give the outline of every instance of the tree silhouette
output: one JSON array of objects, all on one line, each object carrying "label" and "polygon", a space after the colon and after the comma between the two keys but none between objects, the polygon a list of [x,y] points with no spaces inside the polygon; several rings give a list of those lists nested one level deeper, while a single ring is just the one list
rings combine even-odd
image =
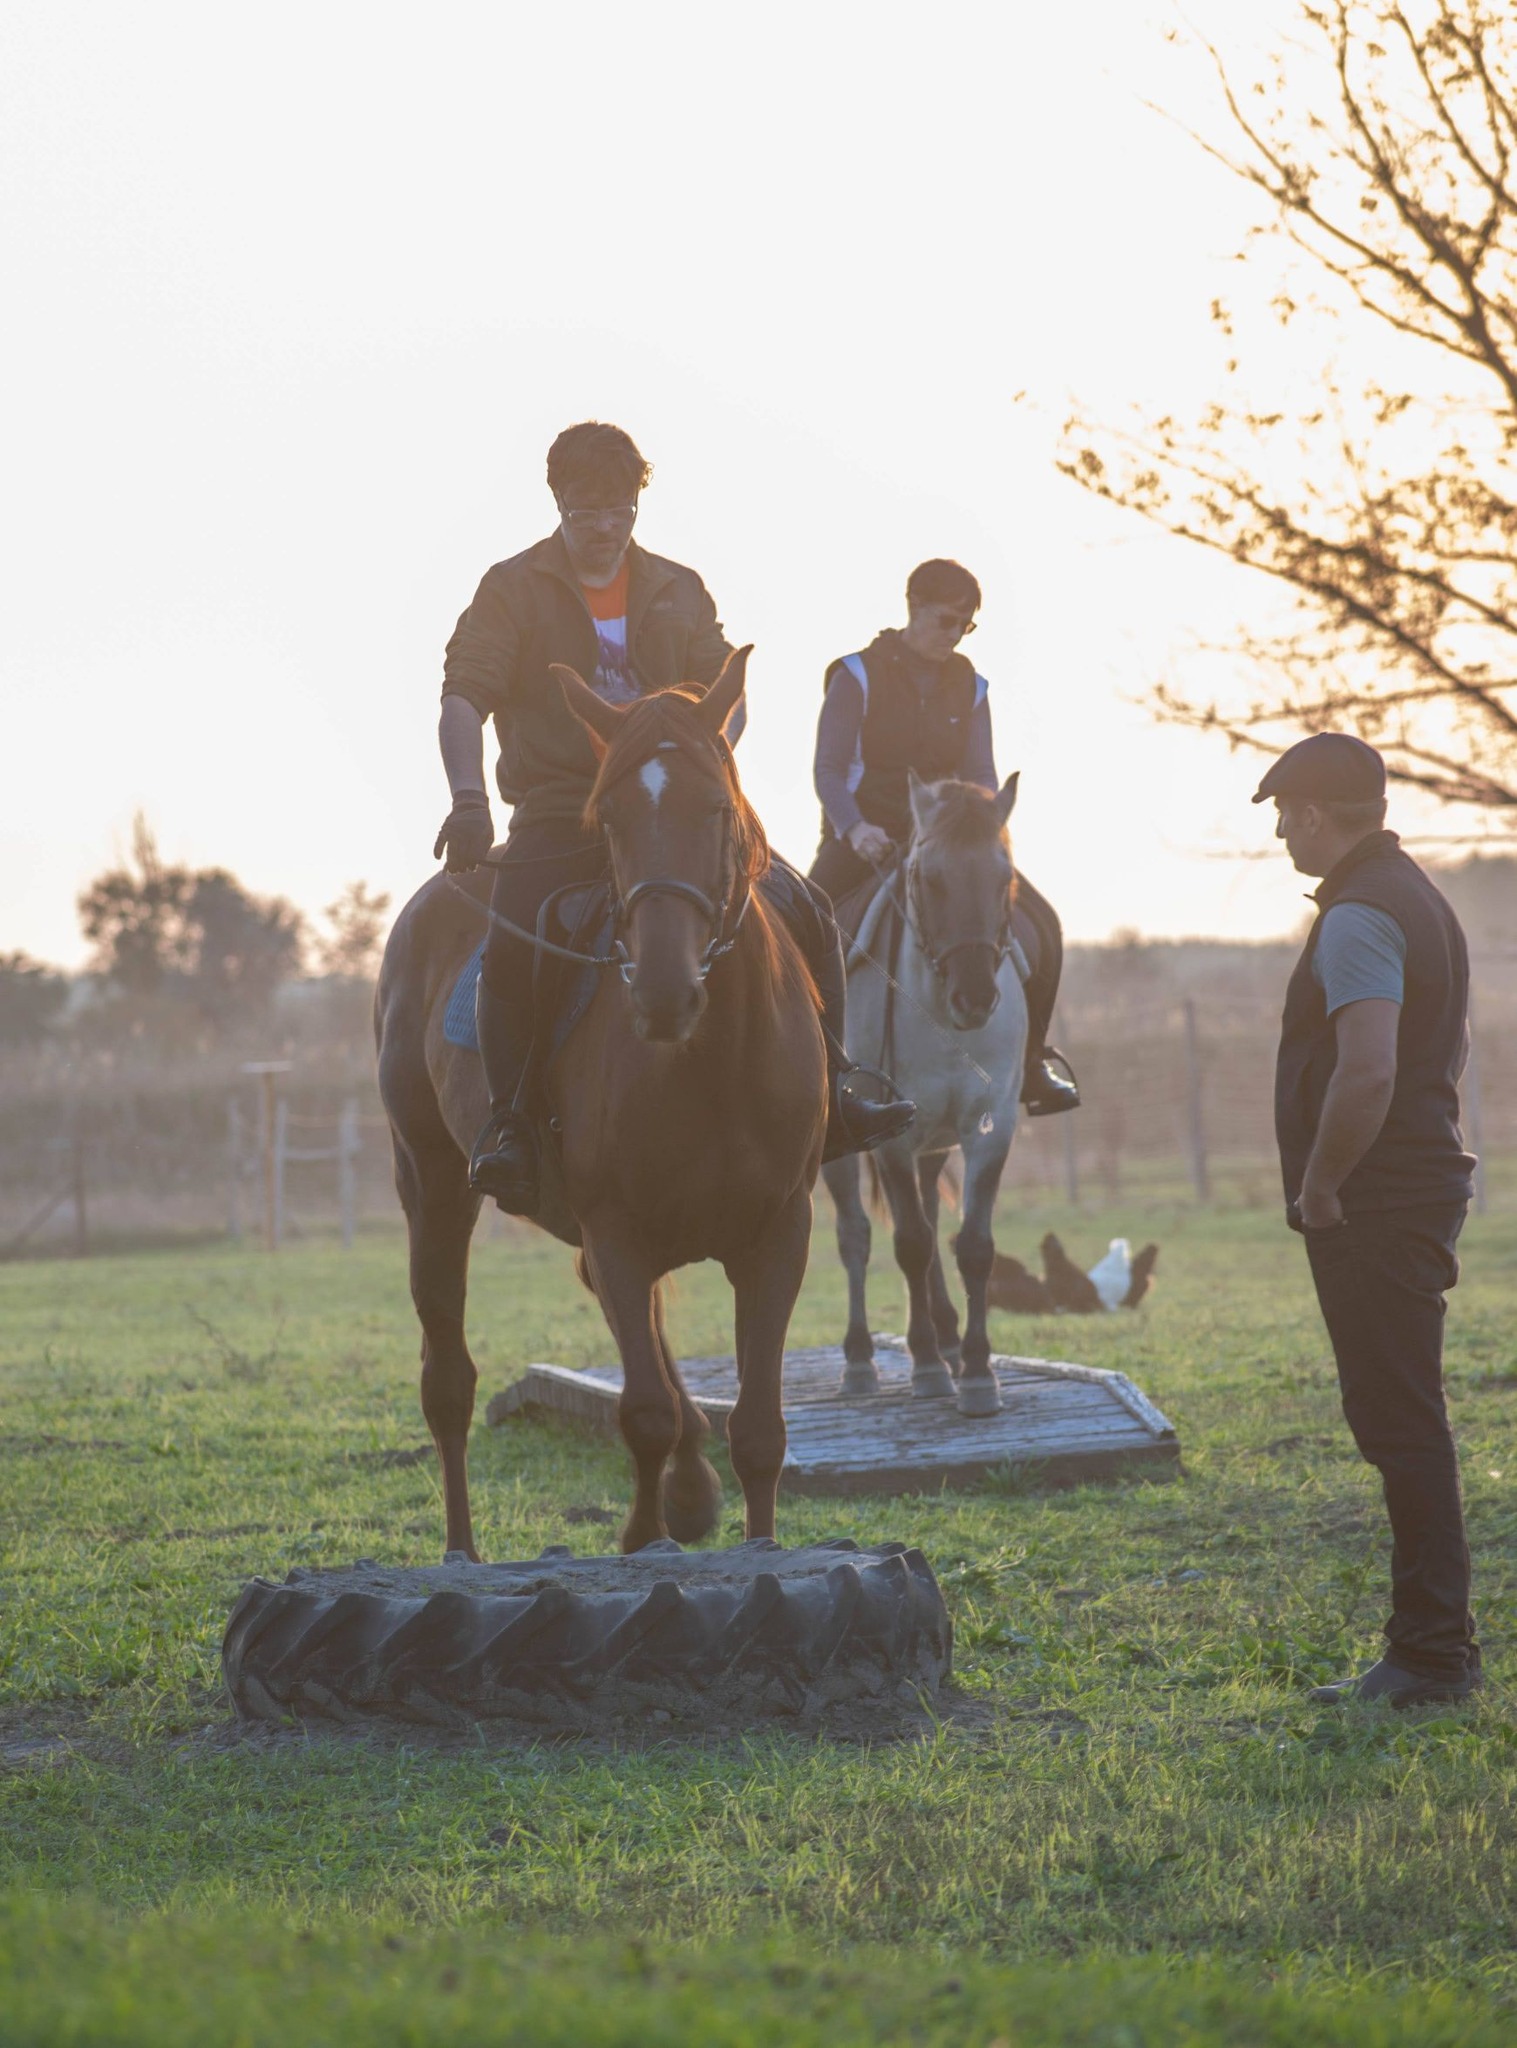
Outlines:
[{"label": "tree silhouette", "polygon": [[[1274,580],[1291,602],[1283,628],[1239,634],[1251,682],[1241,702],[1199,701],[1172,683],[1154,693],[1159,716],[1272,752],[1304,730],[1351,729],[1383,749],[1391,776],[1446,802],[1479,806],[1517,828],[1517,473],[1517,13],[1476,0],[1439,0],[1413,11],[1391,0],[1330,0],[1302,7],[1303,46],[1282,54],[1265,78],[1244,79],[1212,47],[1228,139],[1194,139],[1265,205],[1248,257],[1268,243],[1315,277],[1314,291],[1298,299],[1288,270],[1268,312],[1241,324],[1233,305],[1217,300],[1211,314],[1230,351],[1222,396],[1190,418],[1160,417],[1117,429],[1080,414],[1068,422],[1059,466],[1082,487]],[[1280,331],[1315,356],[1317,400],[1297,408],[1255,393],[1265,359],[1280,360]]]},{"label": "tree silhouette", "polygon": [[46,1037],[60,1019],[70,996],[67,976],[17,950],[0,956],[0,1046],[21,1046],[35,1043]]},{"label": "tree silhouette", "polygon": [[361,880],[348,883],[339,898],[322,912],[330,930],[316,940],[315,952],[321,972],[344,979],[371,981],[377,971],[380,952],[388,924],[388,914],[391,898],[387,893],[373,891]]},{"label": "tree silhouette", "polygon": [[264,1021],[278,988],[300,970],[304,926],[300,912],[281,898],[256,899],[224,868],[193,870],[164,863],[144,817],[135,818],[129,862],[96,878],[79,897],[80,924],[95,949],[94,971],[108,984],[131,998],[164,998],[187,1004],[219,1032]]}]

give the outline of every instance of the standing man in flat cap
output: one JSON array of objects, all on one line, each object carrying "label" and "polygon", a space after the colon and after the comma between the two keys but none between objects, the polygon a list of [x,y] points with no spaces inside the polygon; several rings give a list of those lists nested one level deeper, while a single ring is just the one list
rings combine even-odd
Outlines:
[{"label": "standing man in flat cap", "polygon": [[1472,1194],[1473,1158],[1463,1149],[1457,1087],[1467,1052],[1468,957],[1464,936],[1449,904],[1384,824],[1386,776],[1381,755],[1353,736],[1319,733],[1292,746],[1267,772],[1253,801],[1275,800],[1277,831],[1298,871],[1318,878],[1318,914],[1287,990],[1276,1076],[1276,1121],[1289,1223],[1302,1233],[1339,1374],[1344,1411],[1361,1453],[1381,1474],[1392,1534],[1392,1609],[1385,1653],[1367,1672],[1313,1692],[1321,1703],[1380,1701],[1398,1707],[1465,1698],[1480,1685],[1480,1655],[1469,1605],[1470,1571],[1456,1453],[1445,1406],[1441,1361],[1445,1295],[1458,1279],[1457,1241]]}]

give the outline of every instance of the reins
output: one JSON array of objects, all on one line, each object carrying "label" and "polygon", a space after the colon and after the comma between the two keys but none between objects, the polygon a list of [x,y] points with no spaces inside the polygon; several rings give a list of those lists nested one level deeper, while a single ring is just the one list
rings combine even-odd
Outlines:
[{"label": "reins", "polygon": [[[583,966],[598,968],[625,967],[628,956],[618,940],[616,950],[609,954],[589,954],[549,941],[539,933],[533,933],[479,900],[451,874],[444,877],[452,890],[490,922],[538,951]],[[486,862],[497,867],[502,864]]]}]

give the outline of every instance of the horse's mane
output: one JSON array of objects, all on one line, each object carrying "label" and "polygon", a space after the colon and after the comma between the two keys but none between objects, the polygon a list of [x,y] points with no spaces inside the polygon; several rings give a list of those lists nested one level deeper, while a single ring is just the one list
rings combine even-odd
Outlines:
[{"label": "horse's mane", "polygon": [[1009,831],[998,815],[996,797],[978,785],[950,780],[931,785],[931,793],[935,801],[930,837],[952,850],[970,851],[999,841],[1010,848]]}]

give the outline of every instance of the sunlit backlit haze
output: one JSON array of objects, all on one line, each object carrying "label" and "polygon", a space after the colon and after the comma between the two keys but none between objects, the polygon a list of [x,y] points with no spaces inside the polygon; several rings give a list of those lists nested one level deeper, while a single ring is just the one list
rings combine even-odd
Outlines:
[{"label": "sunlit backlit haze", "polygon": [[[1070,393],[1115,412],[1129,396],[1204,397],[1211,356],[1205,316],[1250,217],[1241,194],[1142,99],[1207,119],[1203,71],[1165,43],[1166,11],[1123,0],[1044,5],[629,7],[88,6],[11,0],[0,44],[6,597],[0,627],[5,716],[0,844],[8,884],[0,946],[77,964],[76,890],[127,845],[133,811],[145,810],[166,853],[317,909],[357,876],[402,898],[425,877],[447,794],[434,743],[442,647],[484,568],[550,530],[543,454],[560,426],[590,416],[626,425],[656,466],[638,537],[701,571],[733,639],[756,642],[742,772],[778,846],[804,862],[816,841],[809,758],[823,663],[903,618],[904,575],[924,555],[956,554],[981,576],[987,603],[971,652],[992,681],[1000,767],[1023,769],[1017,852],[1079,938],[1112,932],[1274,934],[1299,922],[1302,885],[1285,864],[1200,857],[1268,845],[1268,821],[1246,801],[1259,767],[1197,737],[1159,729],[1132,700],[1167,672],[1197,630],[1225,634],[1248,579],[1101,509],[1055,475],[1050,451]],[[1284,15],[1273,1],[1211,12],[1235,46]]]}]

